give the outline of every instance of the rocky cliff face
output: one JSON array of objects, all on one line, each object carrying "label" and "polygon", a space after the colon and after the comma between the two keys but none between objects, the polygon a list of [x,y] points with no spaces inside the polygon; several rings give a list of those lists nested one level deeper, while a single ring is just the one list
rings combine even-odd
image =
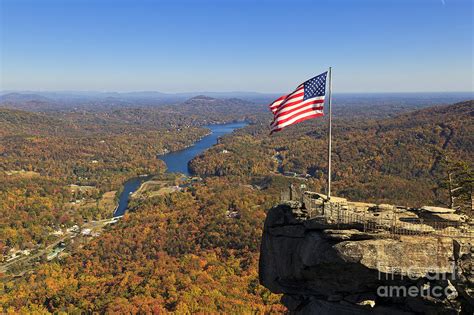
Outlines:
[{"label": "rocky cliff face", "polygon": [[[282,303],[293,313],[302,314],[455,314],[459,313],[474,314],[474,278],[473,269],[474,241],[470,233],[453,233],[453,229],[460,230],[470,225],[466,222],[447,229],[451,234],[436,233],[439,226],[431,226],[415,234],[405,228],[396,230],[383,224],[375,225],[373,229],[368,229],[374,214],[378,217],[388,216],[390,222],[421,216],[428,211],[417,211],[402,210],[386,205],[380,207],[368,205],[363,207],[338,200],[339,205],[347,213],[359,212],[359,217],[367,218],[367,223],[331,220],[326,208],[326,217],[323,221],[321,214],[308,218],[308,202],[292,202],[279,205],[269,211],[265,224],[262,240],[260,260],[260,282],[274,293],[283,293]],[[432,214],[443,212],[429,209]],[[461,219],[451,216],[450,221]]]}]

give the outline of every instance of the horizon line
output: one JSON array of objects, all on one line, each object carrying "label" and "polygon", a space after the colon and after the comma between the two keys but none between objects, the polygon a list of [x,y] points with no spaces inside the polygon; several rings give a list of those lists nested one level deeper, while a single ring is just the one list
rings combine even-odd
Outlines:
[{"label": "horizon line", "polygon": [[[120,94],[137,93],[158,93],[168,95],[191,94],[198,94],[205,95],[206,93],[221,94],[239,94],[243,93],[267,95],[272,94],[284,94],[284,92],[270,92],[248,91],[193,91],[171,92],[165,92],[157,90],[129,90],[125,91],[113,90],[45,90],[26,89],[22,90],[10,89],[0,90],[0,93],[20,93],[18,94],[27,93],[97,93],[101,94],[114,93]],[[439,94],[448,93],[469,93],[474,94],[474,90],[438,91],[428,91],[423,91],[347,91],[333,92],[333,94],[395,94],[404,93],[408,94],[425,93],[435,93]]]}]

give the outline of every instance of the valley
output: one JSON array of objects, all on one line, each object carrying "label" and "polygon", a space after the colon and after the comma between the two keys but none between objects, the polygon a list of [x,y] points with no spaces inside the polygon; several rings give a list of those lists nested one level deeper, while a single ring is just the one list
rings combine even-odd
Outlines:
[{"label": "valley", "polygon": [[[121,108],[110,111],[66,111],[37,113],[0,108],[1,151],[0,172],[1,248],[5,258],[12,250],[30,253],[3,264],[1,300],[5,312],[162,312],[284,313],[286,308],[279,303],[280,296],[259,285],[258,262],[263,225],[267,212],[278,202],[290,183],[321,192],[325,188],[326,119],[310,121],[270,137],[268,131],[269,115],[262,110],[263,106],[241,101],[197,97],[174,107]],[[334,119],[334,186],[336,195],[357,201],[415,206],[420,205],[447,206],[450,199],[445,184],[449,173],[457,187],[456,206],[460,214],[472,216],[469,176],[472,176],[473,126],[472,101],[385,114],[386,107],[377,115],[377,106],[372,107],[373,116],[352,118],[349,112]],[[216,122],[229,125],[208,125]]]}]

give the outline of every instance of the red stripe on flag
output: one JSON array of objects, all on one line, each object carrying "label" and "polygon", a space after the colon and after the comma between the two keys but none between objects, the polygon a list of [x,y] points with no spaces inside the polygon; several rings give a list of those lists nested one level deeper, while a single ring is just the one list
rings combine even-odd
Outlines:
[{"label": "red stripe on flag", "polygon": [[275,103],[286,98],[288,95],[284,95],[274,101],[270,104],[270,107],[275,106],[277,106],[273,104]]},{"label": "red stripe on flag", "polygon": [[[273,102],[271,106],[272,107],[274,103],[278,102],[279,100],[283,98],[283,101],[279,104],[273,106],[282,106],[286,101],[295,97],[298,97],[294,94],[298,93],[299,96],[304,95],[304,88],[302,87],[300,88],[299,88],[293,92],[283,97],[283,96]],[[302,94],[299,94],[300,91],[303,91]]]},{"label": "red stripe on flag", "polygon": [[277,99],[270,104],[270,106],[279,101],[289,97],[298,92],[303,90],[304,87],[300,87],[298,88],[294,91],[292,93],[285,95],[282,96]]},{"label": "red stripe on flag", "polygon": [[[324,116],[324,114],[322,113],[315,113],[317,114],[307,116],[297,120],[288,126],[290,126],[294,124],[296,124],[304,121],[310,119],[317,117]],[[275,132],[276,132],[280,131],[286,127],[287,127],[286,125],[285,127],[272,129],[271,132],[271,134]]]},{"label": "red stripe on flag", "polygon": [[271,124],[277,125],[282,124],[298,116],[312,111],[316,111],[323,110],[323,107],[322,106],[318,107],[312,107],[302,111],[295,113],[284,119],[276,121],[275,119],[274,122]]},{"label": "red stripe on flag", "polygon": [[302,107],[300,106],[298,106],[287,111],[283,112],[283,110],[287,109],[290,106],[297,105],[295,104],[302,103],[303,108],[305,106],[307,106],[313,104],[320,103],[324,103],[324,99],[321,100],[317,99],[319,100],[314,100],[309,102],[303,101],[302,100],[295,102],[285,104],[284,106],[280,108],[275,112],[274,113],[275,116],[274,119],[278,118],[279,116],[287,114],[292,112],[293,111],[298,109]]}]

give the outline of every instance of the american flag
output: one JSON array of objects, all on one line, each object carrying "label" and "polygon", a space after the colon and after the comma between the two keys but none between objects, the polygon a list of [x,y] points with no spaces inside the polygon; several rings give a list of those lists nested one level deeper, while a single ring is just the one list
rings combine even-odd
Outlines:
[{"label": "american flag", "polygon": [[269,106],[274,115],[274,118],[271,124],[271,133],[279,131],[288,126],[294,124],[323,115],[323,107],[325,95],[327,72],[325,72],[306,81],[297,87],[295,91],[287,95],[282,96],[274,101]]}]

